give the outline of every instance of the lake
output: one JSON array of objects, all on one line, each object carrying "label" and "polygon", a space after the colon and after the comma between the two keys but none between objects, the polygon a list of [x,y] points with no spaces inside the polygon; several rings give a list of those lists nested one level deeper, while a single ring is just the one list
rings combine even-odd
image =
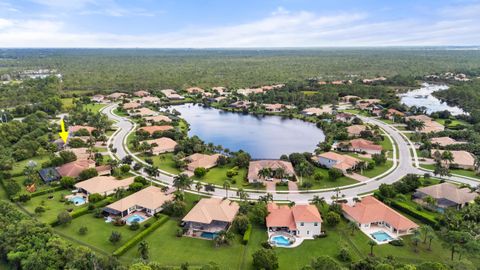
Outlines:
[{"label": "lake", "polygon": [[243,150],[249,153],[255,159],[277,159],[283,154],[289,154],[295,152],[312,152],[318,143],[324,141],[325,137],[323,131],[314,124],[295,119],[288,119],[277,116],[257,116],[246,114],[227,112],[212,108],[206,108],[198,105],[188,104],[169,107],[180,112],[182,117],[190,124],[189,136],[196,135],[205,142],[220,145],[233,151]]},{"label": "lake", "polygon": [[446,110],[451,111],[452,115],[456,115],[465,114],[465,112],[460,108],[456,106],[450,106],[446,103],[440,100],[432,95],[433,92],[440,91],[448,89],[448,86],[444,84],[433,84],[423,83],[421,88],[404,93],[399,95],[402,103],[408,106],[416,106],[418,107],[423,106],[427,108],[427,113],[429,113]]}]

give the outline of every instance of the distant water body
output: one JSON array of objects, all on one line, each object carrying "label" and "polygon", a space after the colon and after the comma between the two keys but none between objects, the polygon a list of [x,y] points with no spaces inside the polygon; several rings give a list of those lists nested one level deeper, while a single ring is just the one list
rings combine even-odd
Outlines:
[{"label": "distant water body", "polygon": [[421,88],[404,93],[399,95],[402,103],[408,106],[416,106],[418,107],[423,106],[427,108],[427,113],[429,113],[447,110],[453,114],[451,115],[460,115],[465,113],[462,109],[456,106],[451,106],[435,97],[432,94],[433,92],[446,90],[450,87],[444,84],[433,84],[423,83]]},{"label": "distant water body", "polygon": [[287,119],[277,116],[257,116],[246,114],[227,112],[212,108],[206,108],[198,105],[188,104],[169,107],[180,112],[182,117],[190,124],[189,136],[196,135],[205,142],[220,145],[233,151],[243,150],[249,153],[255,159],[277,159],[283,154],[289,154],[295,152],[311,152],[315,149],[317,144],[325,140],[325,136],[322,130],[316,127],[316,125],[296,119]]}]

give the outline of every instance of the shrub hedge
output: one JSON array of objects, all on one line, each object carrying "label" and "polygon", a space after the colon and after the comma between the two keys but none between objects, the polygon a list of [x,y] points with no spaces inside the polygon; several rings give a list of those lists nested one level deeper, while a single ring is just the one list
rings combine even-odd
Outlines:
[{"label": "shrub hedge", "polygon": [[141,241],[145,237],[149,234],[168,221],[169,217],[167,216],[162,216],[155,222],[149,227],[145,229],[126,242],[125,244],[121,246],[113,252],[114,257],[115,256],[121,256],[131,248]]},{"label": "shrub hedge", "polygon": [[245,245],[247,245],[249,241],[252,231],[252,225],[250,224],[248,224],[247,230],[245,232],[243,236],[242,243]]},{"label": "shrub hedge", "polygon": [[[47,189],[46,189],[39,191],[31,193],[30,192],[30,196],[31,198],[39,196],[46,194],[51,193],[62,190],[64,188],[60,186],[59,186],[51,188]],[[19,197],[18,195],[14,197],[13,196],[12,201],[16,202],[17,200],[18,202]]]}]

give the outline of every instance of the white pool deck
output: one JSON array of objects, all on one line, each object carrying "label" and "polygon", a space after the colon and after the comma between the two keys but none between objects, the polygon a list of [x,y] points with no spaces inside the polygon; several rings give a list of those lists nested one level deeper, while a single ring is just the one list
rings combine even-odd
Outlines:
[{"label": "white pool deck", "polygon": [[[303,242],[304,240],[308,239],[312,239],[314,238],[310,238],[298,237],[294,236],[286,232],[268,232],[268,237],[269,243],[273,246],[280,248],[294,248],[300,246]],[[279,236],[281,235],[289,237],[293,237],[295,240],[293,244],[288,246],[280,245],[276,245],[271,243],[270,239],[275,236]]]},{"label": "white pool deck", "polygon": [[[361,231],[365,234],[371,239],[375,241],[378,245],[388,244],[390,241],[398,239],[400,236],[401,235],[397,236],[390,232],[387,228],[380,226],[372,226],[369,228],[361,228],[360,231]],[[375,233],[377,232],[383,232],[390,236],[392,239],[393,240],[385,241],[379,241],[372,236],[371,234]]]}]

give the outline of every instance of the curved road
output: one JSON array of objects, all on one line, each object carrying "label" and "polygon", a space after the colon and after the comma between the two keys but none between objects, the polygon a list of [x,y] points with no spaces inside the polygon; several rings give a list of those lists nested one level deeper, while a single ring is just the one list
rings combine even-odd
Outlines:
[{"label": "curved road", "polygon": [[[369,180],[361,184],[352,185],[351,187],[341,187],[340,196],[350,200],[361,195],[370,193],[375,190],[383,183],[390,184],[397,181],[408,174],[423,174],[429,171],[418,168],[418,161],[416,154],[412,155],[415,151],[411,142],[407,140],[405,136],[394,127],[374,118],[358,116],[365,122],[377,125],[385,131],[397,146],[397,152],[398,161],[394,161],[394,166],[388,174]],[[138,158],[125,148],[127,136],[136,129],[136,125],[127,118],[116,115],[112,111],[119,105],[115,104],[111,104],[101,110],[101,112],[106,114],[110,119],[116,121],[115,125],[118,129],[109,139],[108,145],[113,144],[113,148],[117,149],[116,153],[109,152],[111,156],[120,159],[128,155],[132,155],[135,161],[150,166]],[[324,197],[327,202],[331,201],[332,196],[336,196],[336,192],[332,189],[321,190],[305,192],[280,192],[272,194],[275,201],[282,201],[307,202],[315,196]],[[172,186],[174,175],[162,171],[160,175],[151,180],[157,183]],[[480,182],[471,178],[455,176],[441,178],[449,181],[467,184],[473,186],[477,186]],[[222,188],[216,187],[214,192],[209,192],[210,196],[223,197],[227,196],[226,190]],[[252,192],[248,192],[249,199],[255,200],[267,193],[265,192]],[[228,190],[228,198],[238,198],[235,190]],[[141,171],[140,174],[150,178],[145,172]],[[191,192],[196,193],[193,189]],[[206,193],[203,189],[201,192]]]}]

